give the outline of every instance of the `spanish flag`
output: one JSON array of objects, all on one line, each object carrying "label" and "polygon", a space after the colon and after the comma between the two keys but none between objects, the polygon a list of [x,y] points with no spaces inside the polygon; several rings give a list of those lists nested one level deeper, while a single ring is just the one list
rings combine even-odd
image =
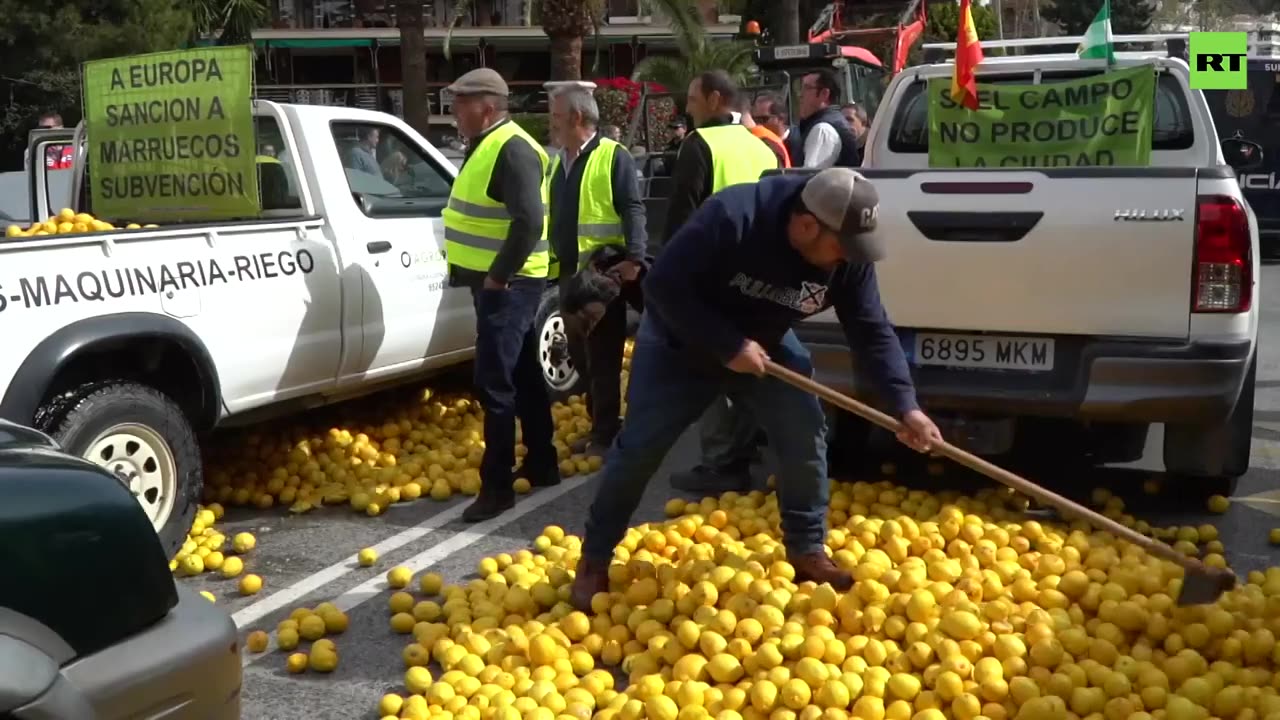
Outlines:
[{"label": "spanish flag", "polygon": [[951,90],[951,97],[957,103],[975,111],[978,107],[978,101],[975,72],[977,65],[983,61],[983,51],[975,27],[971,10],[971,0],[960,0],[957,41]]}]

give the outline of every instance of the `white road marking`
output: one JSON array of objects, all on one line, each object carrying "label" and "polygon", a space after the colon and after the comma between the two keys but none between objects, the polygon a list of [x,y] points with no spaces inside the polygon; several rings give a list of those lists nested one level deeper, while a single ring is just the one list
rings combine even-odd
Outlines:
[{"label": "white road marking", "polygon": [[[233,614],[232,618],[237,627],[241,629],[323,587],[361,569],[357,558],[353,555],[303,579],[290,586],[267,596],[245,607]],[[427,535],[445,525],[459,519],[469,500],[447,508],[431,516],[421,523],[389,537],[372,546],[379,556],[392,552]]]},{"label": "white road marking", "polygon": [[[596,476],[592,474],[569,479],[552,488],[540,490],[517,503],[514,509],[492,519],[481,522],[414,556],[398,565],[409,569],[415,574],[438,563],[450,555],[485,538],[542,506],[583,485]],[[347,612],[375,597],[388,589],[385,576],[380,574],[349,590],[331,601],[340,610]],[[244,649],[242,656],[242,666],[246,667],[268,656],[277,649],[276,634],[272,629],[267,649],[262,653],[250,653]],[[309,582],[309,578],[276,595],[289,592],[302,583]]]},{"label": "white road marking", "polygon": [[1250,468],[1271,470],[1280,469],[1280,443],[1255,437],[1252,442],[1252,449],[1250,463]]}]

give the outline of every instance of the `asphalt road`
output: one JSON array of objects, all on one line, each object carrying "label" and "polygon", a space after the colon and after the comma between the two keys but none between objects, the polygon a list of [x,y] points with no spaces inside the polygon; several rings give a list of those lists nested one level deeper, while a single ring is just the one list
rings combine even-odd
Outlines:
[{"label": "asphalt road", "polygon": [[[228,533],[250,531],[257,535],[257,548],[248,558],[246,568],[265,579],[263,592],[247,599],[237,596],[235,582],[208,575],[181,581],[216,594],[218,606],[228,610],[244,633],[257,629],[272,630],[293,608],[333,601],[350,614],[350,629],[336,638],[342,662],[332,675],[287,675],[281,651],[245,656],[243,716],[247,720],[347,720],[376,717],[376,703],[383,693],[402,691],[404,636],[394,635],[388,625],[386,570],[396,565],[441,573],[449,583],[467,580],[481,558],[526,547],[545,525],[556,523],[578,534],[596,485],[591,478],[572,478],[557,487],[524,496],[514,510],[496,520],[469,527],[458,521],[465,499],[444,503],[427,500],[396,505],[379,518],[368,518],[341,507],[292,517],[280,509],[266,511],[232,510],[218,525]],[[1267,545],[1267,528],[1280,527],[1280,340],[1280,267],[1267,267],[1263,273],[1263,320],[1252,466],[1226,515],[1209,515],[1203,508],[1171,509],[1138,494],[1133,507],[1140,516],[1168,523],[1217,525],[1233,566],[1242,572],[1276,564],[1280,553]],[[1160,431],[1152,431],[1145,461],[1122,470],[1098,470],[1089,477],[1066,478],[1067,484],[1080,489],[1102,486],[1136,489],[1144,479],[1160,475]],[[695,462],[696,439],[687,436],[650,487],[636,522],[661,518],[663,504],[674,493],[665,481],[666,473]],[[354,560],[359,549],[379,545],[381,559],[374,568],[360,568]],[[903,471],[900,475],[907,482],[921,474]],[[960,475],[949,469],[946,478]]]}]

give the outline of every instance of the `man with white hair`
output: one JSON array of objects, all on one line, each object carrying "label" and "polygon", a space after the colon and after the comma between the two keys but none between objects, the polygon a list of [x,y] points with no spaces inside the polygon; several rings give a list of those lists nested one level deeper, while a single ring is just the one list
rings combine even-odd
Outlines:
[{"label": "man with white hair", "polygon": [[[550,246],[555,257],[549,277],[559,278],[562,291],[567,280],[586,265],[590,256],[602,247],[616,247],[620,259],[608,269],[621,283],[635,283],[645,264],[646,247],[645,210],[639,191],[634,159],[623,145],[599,133],[599,109],[589,83],[571,84],[554,89],[550,101],[550,129],[553,142],[559,149],[550,162]],[[622,361],[627,328],[627,303],[621,300],[610,303],[591,328],[568,328],[583,337],[585,372],[588,379],[589,412],[593,423],[590,435],[575,442],[572,451],[603,457],[620,428]]]}]

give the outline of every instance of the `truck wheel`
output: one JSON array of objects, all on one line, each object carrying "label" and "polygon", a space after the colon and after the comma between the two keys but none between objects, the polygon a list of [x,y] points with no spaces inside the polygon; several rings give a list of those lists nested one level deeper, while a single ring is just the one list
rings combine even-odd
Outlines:
[{"label": "truck wheel", "polygon": [[1256,375],[1256,355],[1251,362],[1236,405],[1229,417],[1220,424],[1207,426],[1166,424],[1163,445],[1164,462],[1168,473],[1178,478],[1178,492],[1200,497],[1216,494],[1230,496],[1234,493],[1240,477],[1248,471],[1250,461]]},{"label": "truck wheel", "polygon": [[60,406],[63,411],[51,424],[51,434],[68,453],[80,456],[113,472],[136,498],[155,528],[168,557],[175,556],[185,540],[194,518],[202,486],[202,462],[196,437],[181,408],[166,395],[150,387],[125,381],[84,385],[64,395]]},{"label": "truck wheel", "polygon": [[553,400],[561,400],[573,394],[585,392],[587,379],[579,369],[584,353],[570,338],[559,310],[559,291],[557,287],[551,287],[545,292],[534,322],[539,363],[546,383]]}]

